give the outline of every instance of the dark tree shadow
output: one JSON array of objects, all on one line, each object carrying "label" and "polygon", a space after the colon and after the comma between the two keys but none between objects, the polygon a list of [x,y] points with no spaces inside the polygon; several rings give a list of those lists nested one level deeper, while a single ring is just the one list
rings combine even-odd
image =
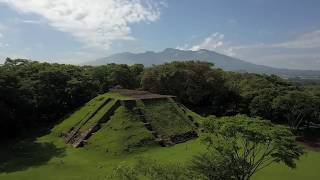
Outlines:
[{"label": "dark tree shadow", "polygon": [[320,151],[320,125],[314,125],[307,129],[305,129],[302,135],[296,138],[297,141],[302,144],[306,146],[308,149],[316,151]]},{"label": "dark tree shadow", "polygon": [[21,171],[33,167],[40,166],[44,164],[54,157],[61,157],[65,155],[65,148],[60,148],[56,147],[53,143],[45,143],[47,142],[42,143],[36,142],[33,140],[24,140],[14,144],[4,145],[0,145],[0,173],[8,173],[17,171]]}]

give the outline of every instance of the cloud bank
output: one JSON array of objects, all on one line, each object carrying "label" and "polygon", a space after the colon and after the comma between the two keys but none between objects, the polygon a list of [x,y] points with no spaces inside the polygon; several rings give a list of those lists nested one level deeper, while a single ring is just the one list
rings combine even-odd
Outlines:
[{"label": "cloud bank", "polygon": [[[160,18],[160,10],[163,4],[152,0],[0,0],[0,2],[5,3],[14,9],[22,13],[31,13],[39,15],[47,21],[49,25],[60,31],[72,34],[78,40],[87,46],[102,49],[109,49],[113,42],[125,40],[132,40],[135,38],[131,36],[131,25],[136,23],[145,22],[154,22]],[[34,21],[28,20],[29,23]]]}]

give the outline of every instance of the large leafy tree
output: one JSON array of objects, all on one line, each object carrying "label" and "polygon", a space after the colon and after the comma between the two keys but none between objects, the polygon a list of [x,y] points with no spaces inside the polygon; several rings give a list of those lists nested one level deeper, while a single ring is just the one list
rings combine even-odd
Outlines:
[{"label": "large leafy tree", "polygon": [[275,89],[271,88],[266,88],[256,92],[258,92],[258,94],[254,97],[253,97],[249,105],[250,115],[253,116],[257,116],[272,120],[273,118],[273,113],[272,104],[273,100],[280,92]]},{"label": "large leafy tree", "polygon": [[316,120],[318,112],[317,97],[311,95],[305,92],[301,91],[292,91],[284,95],[278,97],[274,99],[273,104],[273,108],[276,112],[277,118],[282,118],[286,120],[290,128],[294,130],[298,130],[302,125],[307,125],[311,122]]},{"label": "large leafy tree", "polygon": [[190,169],[196,173],[202,174],[209,179],[225,179],[248,180],[257,172],[273,163],[283,163],[292,168],[296,166],[295,162],[303,153],[303,149],[296,144],[292,133],[284,127],[272,124],[271,122],[256,118],[252,118],[242,115],[238,115],[233,117],[224,117],[217,119],[212,119],[204,124],[204,130],[205,132],[202,138],[208,148],[208,152],[194,157]]}]

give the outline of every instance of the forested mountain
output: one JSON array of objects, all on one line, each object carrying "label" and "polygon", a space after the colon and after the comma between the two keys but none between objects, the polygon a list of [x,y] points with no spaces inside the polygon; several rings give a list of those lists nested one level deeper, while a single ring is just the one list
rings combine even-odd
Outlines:
[{"label": "forested mountain", "polygon": [[144,53],[136,53],[138,54],[128,52],[116,54],[90,62],[84,63],[87,65],[102,65],[110,63],[127,64],[143,64],[146,66],[156,65],[161,64],[166,62],[177,61],[199,60],[214,63],[216,67],[221,68],[226,71],[247,72],[252,73],[269,74],[273,74],[278,75],[285,78],[290,77],[309,77],[320,76],[320,71],[298,70],[284,69],[268,67],[269,66],[258,65],[241,60],[211,51],[207,50],[192,51],[188,50],[181,50],[168,48],[161,52],[148,51]]}]

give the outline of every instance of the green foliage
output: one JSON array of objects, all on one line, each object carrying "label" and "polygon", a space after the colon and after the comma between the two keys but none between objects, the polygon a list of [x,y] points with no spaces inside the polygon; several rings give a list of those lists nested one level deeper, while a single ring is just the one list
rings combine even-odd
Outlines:
[{"label": "green foliage", "polygon": [[143,89],[156,93],[176,95],[181,102],[189,107],[199,107],[198,110],[205,109],[209,111],[207,113],[223,114],[230,104],[230,101],[234,98],[225,84],[226,81],[222,70],[218,69],[214,69],[212,64],[204,62],[187,61],[189,62],[176,62],[168,63],[161,65],[151,67],[153,68],[146,69],[142,77],[141,84]]},{"label": "green foliage", "polygon": [[272,107],[274,108],[276,113],[280,118],[284,118],[289,126],[291,128],[294,130],[298,130],[301,126],[306,124],[309,125],[311,121],[312,122],[317,123],[319,119],[319,101],[319,97],[314,96],[308,93],[299,91],[291,91],[293,92],[288,92],[287,94],[280,96],[274,99]]},{"label": "green foliage", "polygon": [[237,179],[231,174],[233,174],[237,173],[236,168],[233,161],[217,153],[208,151],[210,152],[208,152],[199,154],[194,156],[189,165],[188,164],[188,169],[190,173],[194,174],[198,174],[199,177],[201,177],[206,180],[230,180]]},{"label": "green foliage", "polygon": [[273,89],[266,88],[259,91],[257,95],[254,97],[252,99],[249,105],[250,115],[253,116],[257,116],[262,117],[268,119],[273,119],[273,109],[272,107],[273,99],[276,98],[279,92]]},{"label": "green foliage", "polygon": [[215,179],[212,170],[221,175],[223,179],[228,179],[247,180],[255,173],[269,166],[273,163],[283,163],[292,168],[296,167],[296,162],[303,153],[302,148],[296,144],[292,133],[284,127],[272,124],[271,122],[256,118],[252,118],[242,115],[231,117],[224,117],[214,120],[207,121],[204,125],[204,129],[205,133],[202,138],[204,142],[208,147],[208,152],[204,154],[195,157],[192,168],[195,172],[199,172],[210,179]]},{"label": "green foliage", "polygon": [[100,92],[105,92],[109,90],[111,88],[115,86],[120,85],[121,87],[130,89],[134,88],[138,88],[140,84],[140,75],[144,69],[143,65],[139,64],[134,65],[130,66],[123,64],[109,64],[107,65],[106,65],[95,67],[92,75],[93,79],[97,80],[99,83],[98,87],[99,85]]}]

